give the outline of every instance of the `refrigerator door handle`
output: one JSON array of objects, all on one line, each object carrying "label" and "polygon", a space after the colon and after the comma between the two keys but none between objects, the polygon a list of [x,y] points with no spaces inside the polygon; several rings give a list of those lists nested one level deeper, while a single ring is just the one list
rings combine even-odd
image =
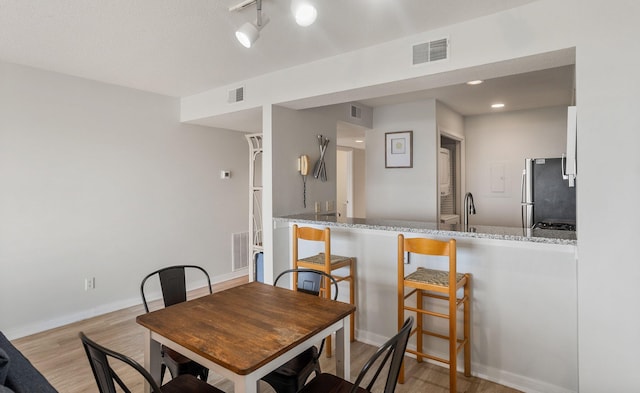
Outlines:
[{"label": "refrigerator door handle", "polygon": [[530,229],[532,225],[534,200],[533,199],[533,192],[531,184],[533,173],[533,159],[525,159],[525,167],[522,173],[522,177],[521,190],[522,194],[521,205],[521,220],[523,229]]},{"label": "refrigerator door handle", "polygon": [[521,218],[522,228],[525,229],[526,227],[525,223],[526,207],[525,185],[526,177],[526,169],[524,169],[522,173],[521,182]]},{"label": "refrigerator door handle", "polygon": [[526,172],[526,168],[524,171],[523,169],[521,180],[521,204],[522,204],[526,203],[525,190]]}]

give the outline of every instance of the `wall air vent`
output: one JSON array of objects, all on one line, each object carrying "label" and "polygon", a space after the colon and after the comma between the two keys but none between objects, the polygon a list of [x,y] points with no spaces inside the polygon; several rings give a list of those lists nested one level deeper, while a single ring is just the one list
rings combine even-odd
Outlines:
[{"label": "wall air vent", "polygon": [[249,232],[241,232],[239,233],[232,233],[232,269],[234,272],[241,269],[248,267],[250,255],[249,250]]},{"label": "wall air vent", "polygon": [[440,60],[444,60],[448,58],[448,52],[449,44],[447,38],[441,39],[419,44],[413,45],[413,65],[437,61]]},{"label": "wall air vent", "polygon": [[244,86],[229,90],[228,97],[228,101],[229,103],[233,103],[240,102],[244,100]]},{"label": "wall air vent", "polygon": [[351,117],[357,119],[361,119],[362,117],[362,108],[355,106],[356,105],[351,105]]}]

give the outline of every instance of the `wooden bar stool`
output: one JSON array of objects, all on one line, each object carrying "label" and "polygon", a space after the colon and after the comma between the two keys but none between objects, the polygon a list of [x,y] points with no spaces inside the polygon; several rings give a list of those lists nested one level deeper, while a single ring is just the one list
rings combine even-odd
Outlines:
[{"label": "wooden bar stool", "polygon": [[[350,304],[355,305],[355,258],[336,255],[331,255],[330,236],[330,230],[328,227],[323,230],[309,227],[298,227],[295,223],[292,228],[293,236],[293,268],[304,268],[322,271],[334,277],[337,282],[348,281],[349,283]],[[313,256],[303,258],[299,258],[298,252],[299,240],[322,242],[324,243],[324,251]],[[321,290],[321,294],[327,298],[331,299],[331,286],[327,279],[324,286]],[[351,336],[351,341],[355,341],[355,311],[351,316],[350,326]],[[345,267],[349,267],[349,274],[345,276],[334,275],[333,271]],[[331,336],[326,339],[326,350],[327,356],[331,356]],[[294,274],[294,282],[297,282],[297,275]]]},{"label": "wooden bar stool", "polygon": [[[464,376],[470,376],[470,357],[471,353],[470,338],[470,294],[471,276],[467,273],[457,273],[456,266],[456,240],[442,241],[423,238],[405,238],[401,233],[398,237],[398,326],[401,327],[405,318],[405,309],[416,313],[417,324],[412,334],[416,333],[416,350],[409,349],[405,351],[416,355],[417,361],[422,363],[423,357],[450,365],[450,392],[456,392],[457,358],[459,350],[464,349]],[[419,267],[415,272],[405,276],[404,269],[404,252],[447,258],[449,267],[447,271]],[[449,341],[449,355],[447,359],[425,353],[423,346],[423,335],[444,339]],[[424,327],[423,319],[425,315],[448,319],[449,323],[449,330],[448,335],[429,330]],[[428,305],[423,301],[425,297],[435,300],[430,303],[444,301],[447,305],[447,312],[443,313],[428,309]],[[458,339],[457,324],[457,309],[463,305],[463,337]],[[406,300],[415,293],[416,295],[416,306],[405,305]],[[399,383],[404,383],[404,364],[399,374]],[[462,288],[462,297],[458,299],[457,292]],[[405,294],[405,288],[409,288],[409,292]]]}]

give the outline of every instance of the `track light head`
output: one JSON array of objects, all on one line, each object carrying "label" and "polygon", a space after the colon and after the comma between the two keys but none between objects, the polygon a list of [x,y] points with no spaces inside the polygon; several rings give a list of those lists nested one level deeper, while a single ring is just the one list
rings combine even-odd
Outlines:
[{"label": "track light head", "polygon": [[260,32],[264,26],[268,25],[269,19],[266,15],[262,15],[256,23],[247,22],[242,25],[236,32],[236,37],[239,42],[246,48],[251,48],[260,36]]},{"label": "track light head", "polygon": [[259,31],[257,27],[253,24],[249,22],[245,22],[235,33],[237,39],[244,47],[249,48],[252,46],[259,37]]}]

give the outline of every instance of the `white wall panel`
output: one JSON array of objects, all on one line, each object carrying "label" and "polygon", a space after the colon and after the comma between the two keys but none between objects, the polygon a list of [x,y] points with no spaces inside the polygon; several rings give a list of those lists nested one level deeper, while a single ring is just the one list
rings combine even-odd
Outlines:
[{"label": "white wall panel", "polygon": [[[248,197],[248,147],[242,133],[178,123],[179,103],[176,99],[0,62],[0,261],[2,281],[0,288],[0,329],[10,337],[21,336],[87,317],[140,303],[139,284],[146,273],[169,264],[200,264],[217,280],[231,275],[231,233],[247,231]],[[88,277],[96,277],[96,290],[85,291],[83,280]],[[221,180],[218,175],[222,169],[232,171],[231,179]]]}]

